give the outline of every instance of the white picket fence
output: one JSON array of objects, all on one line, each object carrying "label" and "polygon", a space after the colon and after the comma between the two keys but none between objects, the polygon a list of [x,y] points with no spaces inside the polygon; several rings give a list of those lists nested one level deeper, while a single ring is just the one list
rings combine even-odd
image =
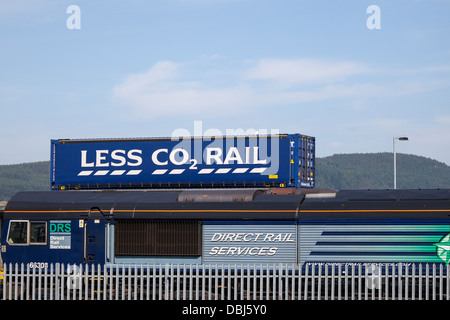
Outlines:
[{"label": "white picket fence", "polygon": [[450,296],[449,268],[442,265],[403,264],[312,264],[302,267],[284,264],[272,265],[130,265],[89,265],[42,264],[41,268],[30,269],[30,265],[4,265],[0,291],[0,300],[442,300],[448,300]]}]

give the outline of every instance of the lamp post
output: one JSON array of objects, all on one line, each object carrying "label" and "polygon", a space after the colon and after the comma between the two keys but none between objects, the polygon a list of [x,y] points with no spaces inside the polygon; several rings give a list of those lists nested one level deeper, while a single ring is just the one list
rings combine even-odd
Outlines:
[{"label": "lamp post", "polygon": [[396,140],[403,141],[407,141],[409,140],[408,137],[393,137],[393,145],[394,163],[394,189],[396,189]]}]

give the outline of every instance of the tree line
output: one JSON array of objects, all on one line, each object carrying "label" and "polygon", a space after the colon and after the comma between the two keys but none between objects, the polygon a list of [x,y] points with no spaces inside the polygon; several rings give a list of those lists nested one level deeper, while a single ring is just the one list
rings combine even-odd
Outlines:
[{"label": "tree line", "polygon": [[[338,154],[321,158],[316,158],[316,188],[346,189],[393,189],[393,153],[367,153],[365,154]],[[397,158],[397,188],[404,189],[450,188],[450,166],[432,159],[424,157],[398,153]],[[50,165],[49,161],[38,162],[9,165],[0,165],[0,201],[9,199],[16,193],[20,191],[42,191],[49,190],[50,181]]]}]

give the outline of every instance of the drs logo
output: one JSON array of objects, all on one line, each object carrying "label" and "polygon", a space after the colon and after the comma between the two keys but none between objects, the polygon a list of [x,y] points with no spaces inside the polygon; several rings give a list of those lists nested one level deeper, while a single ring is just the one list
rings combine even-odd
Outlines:
[{"label": "drs logo", "polygon": [[71,231],[71,224],[69,223],[50,223],[50,232],[53,233],[70,233]]}]

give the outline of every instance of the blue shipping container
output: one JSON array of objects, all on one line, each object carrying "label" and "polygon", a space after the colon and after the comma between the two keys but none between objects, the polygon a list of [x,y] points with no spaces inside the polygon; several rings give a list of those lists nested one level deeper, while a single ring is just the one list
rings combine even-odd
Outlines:
[{"label": "blue shipping container", "polygon": [[280,135],[229,137],[206,137],[119,139],[88,139],[82,140],[60,139],[51,141],[51,190],[69,189],[173,188],[238,187],[314,187],[315,173],[315,138],[299,134],[284,134]]}]

